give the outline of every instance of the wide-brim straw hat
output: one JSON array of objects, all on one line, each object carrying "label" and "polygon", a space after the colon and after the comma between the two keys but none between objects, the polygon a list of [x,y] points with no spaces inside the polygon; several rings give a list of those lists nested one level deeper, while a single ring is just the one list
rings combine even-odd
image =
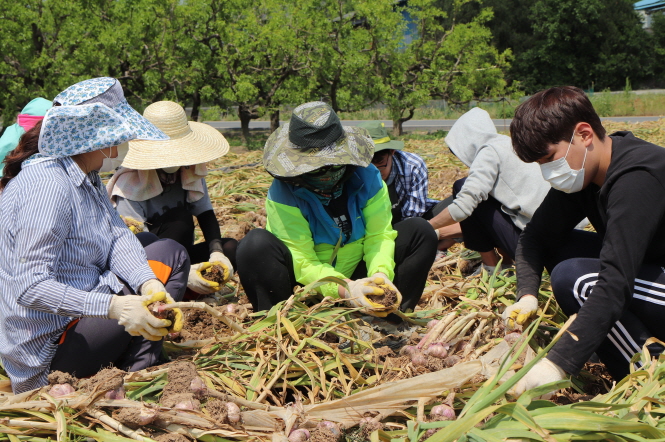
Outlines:
[{"label": "wide-brim straw hat", "polygon": [[129,151],[122,164],[123,167],[139,170],[147,170],[181,166],[186,166],[210,162],[226,154],[229,149],[229,144],[223,135],[217,130],[206,124],[188,121],[185,111],[179,104],[169,101],[161,101],[152,104],[145,109],[143,116],[163,132],[171,138],[164,141],[148,141],[138,140],[130,142]]},{"label": "wide-brim straw hat", "polygon": [[369,133],[375,145],[375,153],[381,151],[389,149],[396,150],[403,150],[405,145],[404,141],[392,140],[389,135],[383,122],[377,121],[368,121],[357,124],[357,126],[366,129]]},{"label": "wide-brim straw hat", "polygon": [[366,130],[362,128],[342,126],[338,116],[328,104],[321,102],[310,102],[299,106],[294,110],[290,122],[282,126],[269,137],[265,145],[263,161],[266,169],[271,175],[281,178],[288,178],[298,176],[318,169],[325,166],[348,165],[366,167],[370,164],[374,151],[374,143]]}]

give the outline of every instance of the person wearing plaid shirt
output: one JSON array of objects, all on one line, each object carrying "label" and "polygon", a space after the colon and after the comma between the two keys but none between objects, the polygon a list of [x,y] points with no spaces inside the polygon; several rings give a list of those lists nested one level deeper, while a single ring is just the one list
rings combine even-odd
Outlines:
[{"label": "person wearing plaid shirt", "polygon": [[[452,201],[452,196],[441,201],[428,198],[428,173],[426,164],[421,157],[416,154],[403,151],[404,141],[391,140],[382,122],[376,121],[369,121],[357,125],[368,130],[375,144],[375,151],[372,162],[379,170],[383,179],[387,184],[392,207],[392,225],[404,219],[418,217],[429,220],[445,209]],[[444,250],[453,245],[462,235],[460,227],[458,223],[435,230],[439,241],[438,250]]]}]

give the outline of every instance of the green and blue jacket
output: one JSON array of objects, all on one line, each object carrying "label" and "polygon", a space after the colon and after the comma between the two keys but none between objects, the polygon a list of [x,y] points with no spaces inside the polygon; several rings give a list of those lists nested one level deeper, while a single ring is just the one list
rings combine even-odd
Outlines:
[{"label": "green and blue jacket", "polygon": [[[298,283],[305,285],[328,276],[349,279],[361,259],[367,263],[368,275],[380,272],[385,274],[392,280],[394,276],[394,255],[396,232],[391,225],[391,205],[387,189],[377,168],[371,165],[365,168],[358,167],[345,183],[343,191],[348,194],[348,210],[352,227],[350,237],[340,240],[344,235],[313,192],[303,187],[275,179],[270,187],[266,201],[267,223],[266,229],[272,233],[286,245],[292,254],[295,276]],[[337,285],[327,284],[317,289],[325,296],[337,297]],[[335,260],[331,259],[339,241],[340,245]]]}]

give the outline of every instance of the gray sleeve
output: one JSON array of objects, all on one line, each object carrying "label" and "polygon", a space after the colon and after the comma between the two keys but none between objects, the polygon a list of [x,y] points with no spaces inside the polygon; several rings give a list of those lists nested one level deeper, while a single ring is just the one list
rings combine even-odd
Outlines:
[{"label": "gray sleeve", "polygon": [[121,216],[130,217],[142,222],[146,222],[147,220],[146,210],[144,202],[139,202],[125,199],[125,198],[117,196],[116,203],[116,209]]},{"label": "gray sleeve", "polygon": [[202,198],[197,201],[193,203],[187,203],[187,208],[190,214],[198,217],[200,214],[209,210],[213,210],[212,204],[208,192],[207,185],[204,178],[201,178],[203,186],[203,190],[204,194]]},{"label": "gray sleeve", "polygon": [[456,196],[454,200],[448,207],[450,214],[454,221],[459,222],[470,216],[479,204],[487,199],[489,194],[494,187],[499,173],[499,156],[493,148],[487,146],[480,149],[473,161],[470,167],[469,174],[461,190]]}]

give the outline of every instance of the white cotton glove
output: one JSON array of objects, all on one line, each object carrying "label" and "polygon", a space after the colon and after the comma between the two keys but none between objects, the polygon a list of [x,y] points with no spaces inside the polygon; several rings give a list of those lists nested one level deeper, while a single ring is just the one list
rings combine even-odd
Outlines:
[{"label": "white cotton glove", "polygon": [[518,325],[523,325],[529,319],[536,315],[538,308],[538,301],[536,297],[532,295],[524,295],[517,302],[512,305],[507,307],[502,314],[502,318],[507,328],[510,330],[514,329]]},{"label": "white cotton glove", "polygon": [[139,289],[139,294],[151,297],[157,293],[162,292],[166,293],[166,298],[172,302],[173,302],[172,298],[166,291],[166,289],[162,282],[156,279],[150,279],[141,285]]},{"label": "white cotton glove", "polygon": [[208,262],[202,262],[204,263],[193,264],[191,265],[188,278],[187,287],[191,290],[202,295],[214,293],[219,290],[219,284],[215,282],[207,280],[201,276],[201,273],[213,265]]},{"label": "white cotton glove", "polygon": [[212,252],[209,259],[209,262],[214,265],[219,265],[224,268],[224,276],[225,282],[229,280],[233,275],[234,271],[233,266],[228,258],[221,252]]},{"label": "white cotton glove", "polygon": [[[167,291],[163,283],[156,279],[151,279],[142,284],[139,290],[140,294],[152,299],[155,296],[160,296],[161,293],[164,293],[164,298],[163,303],[168,304],[176,303]],[[184,317],[181,309],[176,308],[171,310],[175,313],[175,319],[168,329],[169,332],[180,332],[184,324]]]},{"label": "white cotton glove", "polygon": [[119,324],[124,326],[126,331],[133,336],[142,336],[146,339],[153,341],[160,341],[168,332],[167,327],[171,326],[171,321],[157,318],[147,309],[148,305],[158,301],[164,302],[166,299],[165,292],[161,292],[149,297],[148,296],[130,295],[122,296],[114,295],[111,301],[108,313],[109,318],[118,320]]},{"label": "white cotton glove", "polygon": [[[345,294],[344,298],[349,306],[357,308],[362,308],[362,312],[375,316],[384,317],[398,309],[402,300],[402,296],[395,286],[384,273],[377,273],[369,277],[348,282],[349,289]],[[396,300],[392,305],[386,306],[372,301],[371,297],[384,295],[384,290],[392,290],[396,292]]]},{"label": "white cotton glove", "polygon": [[199,294],[205,295],[215,293],[221,288],[219,283],[208,280],[202,276],[202,272],[208,269],[214,265],[219,265],[224,270],[224,279],[223,283],[229,280],[233,274],[234,270],[229,259],[222,252],[213,252],[210,256],[210,261],[192,265],[190,271],[187,284],[189,289]]},{"label": "white cotton glove", "polygon": [[[507,392],[513,396],[519,396],[528,390],[553,382],[559,381],[566,378],[566,372],[547,358],[543,358],[536,363],[528,373]],[[545,399],[551,398],[553,392],[550,392],[541,396],[540,398]]]}]

